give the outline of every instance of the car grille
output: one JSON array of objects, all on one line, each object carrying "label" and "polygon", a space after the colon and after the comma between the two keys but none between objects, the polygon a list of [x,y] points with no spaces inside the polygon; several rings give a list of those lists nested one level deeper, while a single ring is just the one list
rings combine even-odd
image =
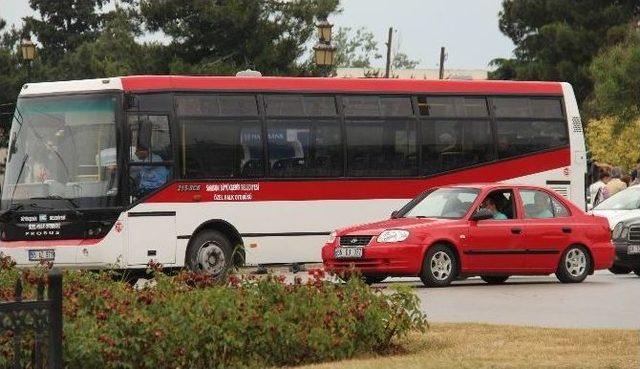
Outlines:
[{"label": "car grille", "polygon": [[632,226],[629,230],[629,234],[628,237],[629,241],[640,241],[640,227],[636,226]]},{"label": "car grille", "polygon": [[364,246],[368,244],[374,236],[343,236],[341,237],[340,238],[340,246],[349,246],[353,247],[358,246]]}]

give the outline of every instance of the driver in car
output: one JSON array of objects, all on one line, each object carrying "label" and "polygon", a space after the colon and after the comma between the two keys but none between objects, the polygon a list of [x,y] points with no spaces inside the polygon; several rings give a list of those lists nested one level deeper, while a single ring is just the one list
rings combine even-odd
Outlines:
[{"label": "driver in car", "polygon": [[508,219],[506,215],[498,210],[496,200],[490,197],[487,197],[483,202],[481,205],[481,208],[488,209],[493,215],[493,219],[496,220],[504,220]]}]

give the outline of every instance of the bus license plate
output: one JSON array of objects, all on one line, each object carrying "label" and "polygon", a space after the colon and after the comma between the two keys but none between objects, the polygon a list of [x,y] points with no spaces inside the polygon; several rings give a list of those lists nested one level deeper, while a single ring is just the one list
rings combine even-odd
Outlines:
[{"label": "bus license plate", "polygon": [[630,254],[640,254],[640,245],[629,245],[628,248],[627,253]]},{"label": "bus license plate", "polygon": [[358,248],[350,247],[347,248],[339,247],[334,250],[334,255],[336,259],[345,258],[362,258],[363,254],[363,248],[359,247]]},{"label": "bus license plate", "polygon": [[54,260],[55,258],[55,250],[53,249],[39,249],[37,250],[28,250],[28,255],[29,261],[33,261]]}]

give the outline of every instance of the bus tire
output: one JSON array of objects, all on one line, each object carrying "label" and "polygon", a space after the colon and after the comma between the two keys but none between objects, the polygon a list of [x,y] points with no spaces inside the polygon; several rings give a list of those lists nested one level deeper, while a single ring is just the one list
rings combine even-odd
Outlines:
[{"label": "bus tire", "polygon": [[424,285],[428,287],[444,287],[449,285],[458,276],[458,260],[455,252],[449,247],[443,244],[436,244],[428,249],[423,262],[422,270],[420,274],[420,278]]},{"label": "bus tire", "polygon": [[230,270],[233,265],[233,248],[228,238],[220,232],[213,230],[205,229],[194,235],[187,250],[186,257],[186,264],[189,270],[199,273],[210,274],[217,278],[226,275]]}]

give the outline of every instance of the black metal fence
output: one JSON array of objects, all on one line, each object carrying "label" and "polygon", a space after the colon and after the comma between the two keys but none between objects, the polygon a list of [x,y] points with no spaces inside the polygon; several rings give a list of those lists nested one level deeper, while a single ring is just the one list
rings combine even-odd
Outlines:
[{"label": "black metal fence", "polygon": [[[46,299],[44,295],[45,285],[44,281],[37,284],[36,300],[23,300],[23,287],[21,279],[16,280],[14,301],[0,303],[0,334],[9,334],[12,340],[13,350],[13,364],[11,368],[16,369],[30,368],[39,369],[46,367],[50,369],[62,369],[62,272],[58,269],[52,269],[48,276],[48,287]],[[29,342],[33,342],[31,349],[31,357],[23,357],[24,338],[30,336]]]}]

